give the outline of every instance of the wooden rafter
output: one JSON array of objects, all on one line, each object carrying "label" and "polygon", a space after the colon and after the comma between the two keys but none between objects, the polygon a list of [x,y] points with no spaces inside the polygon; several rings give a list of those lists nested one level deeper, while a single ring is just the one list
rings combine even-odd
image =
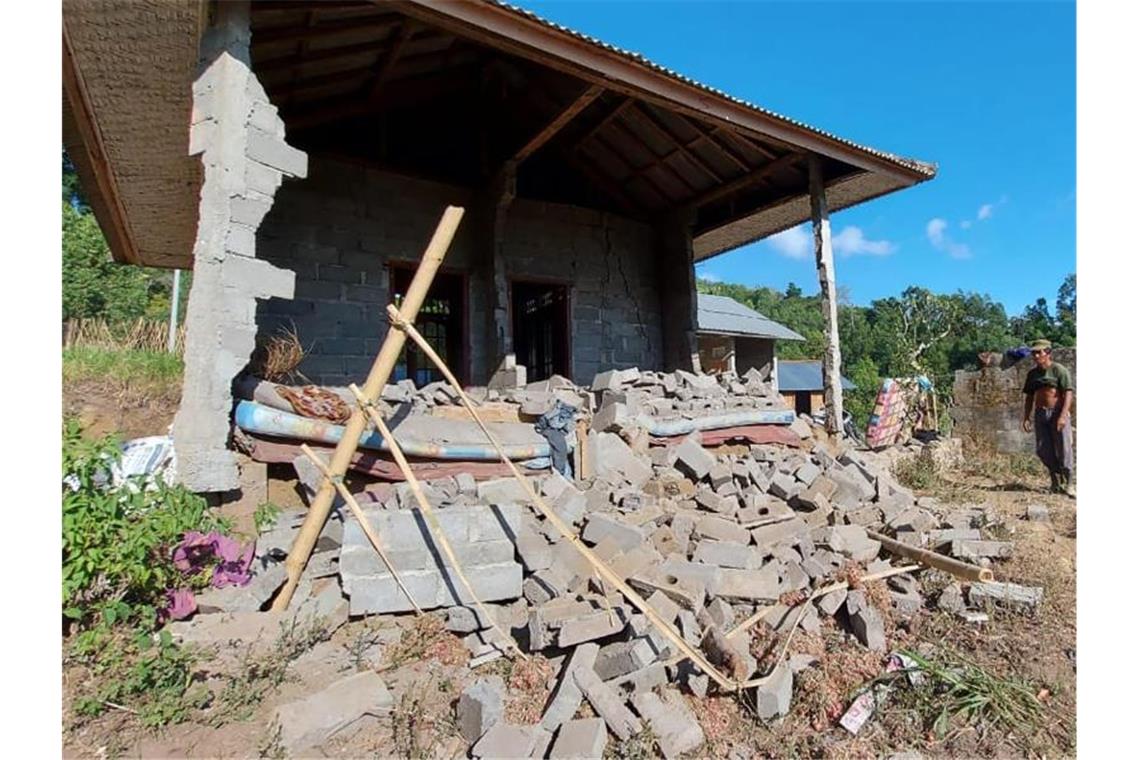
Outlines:
[{"label": "wooden rafter", "polygon": [[[724,179],[698,155],[691,150],[692,140],[687,144],[681,142],[649,107],[642,104],[637,104],[634,110],[640,116],[668,141],[697,168],[701,170],[716,184],[722,183]],[[700,139],[694,141],[699,143]]]},{"label": "wooden rafter", "polygon": [[402,24],[393,34],[391,43],[386,53],[382,56],[376,68],[375,77],[370,87],[367,100],[374,102],[378,100],[387,79],[403,52],[407,43],[411,38],[415,30],[414,22],[409,21]]},{"label": "wooden rafter", "polygon": [[639,173],[639,167],[635,167],[625,156],[622,151],[618,150],[601,135],[597,135],[595,142],[606,149],[610,153],[620,162],[627,172],[627,177],[620,181],[623,186],[627,186],[635,180],[640,179],[644,185],[651,189],[653,193],[663,200],[667,206],[672,205],[675,201],[654,182]]},{"label": "wooden rafter", "polygon": [[369,41],[364,43],[336,47],[324,50],[308,52],[303,56],[299,56],[293,53],[257,61],[256,66],[259,75],[290,69],[303,64],[307,64],[371,54],[382,53],[386,48],[386,42]]},{"label": "wooden rafter", "polygon": [[735,131],[727,128],[722,125],[717,125],[712,130],[714,134],[723,135],[731,141],[744,146],[761,154],[772,161],[776,158],[776,154],[766,148],[747,138]]},{"label": "wooden rafter", "polygon": [[508,161],[515,163],[520,163],[544,145],[581,112],[606,91],[600,85],[591,85],[525,144],[517,150]]},{"label": "wooden rafter", "polygon": [[644,212],[636,200],[621,187],[613,182],[597,165],[595,161],[585,153],[566,149],[562,151],[563,157],[570,166],[582,172],[626,213],[635,218],[644,216]]},{"label": "wooden rafter", "polygon": [[297,26],[280,29],[272,29],[261,31],[255,30],[251,37],[251,46],[255,48],[283,42],[297,42],[304,39],[317,40],[348,33],[361,33],[367,31],[384,33],[404,22],[397,17],[383,17],[384,20],[366,18],[324,23],[314,27]]},{"label": "wooden rafter", "polygon": [[679,171],[668,162],[669,158],[676,154],[675,150],[663,156],[658,156],[643,139],[639,136],[624,122],[616,122],[617,128],[623,131],[631,139],[644,145],[645,149],[654,156],[654,160],[647,165],[636,170],[637,175],[647,179],[645,175],[654,169],[660,167],[667,170],[685,187],[692,193],[700,192],[700,188],[694,185]]},{"label": "wooden rafter", "polygon": [[634,103],[633,99],[626,97],[620,101],[604,116],[583,135],[579,138],[574,146],[574,150],[580,150],[584,144],[619,116]]},{"label": "wooden rafter", "polygon": [[689,201],[687,205],[696,209],[720,200],[741,190],[757,184],[765,180],[775,173],[783,169],[791,167],[796,162],[804,158],[803,154],[797,153],[789,153],[761,167],[724,184],[712,188]]},{"label": "wooden rafter", "polygon": [[696,141],[702,141],[713,147],[718,154],[726,158],[743,171],[750,171],[753,167],[749,164],[745,158],[740,156],[730,147],[722,143],[713,136],[717,131],[715,127],[709,131],[705,131],[705,127],[702,123],[690,119],[688,122],[700,133]]}]

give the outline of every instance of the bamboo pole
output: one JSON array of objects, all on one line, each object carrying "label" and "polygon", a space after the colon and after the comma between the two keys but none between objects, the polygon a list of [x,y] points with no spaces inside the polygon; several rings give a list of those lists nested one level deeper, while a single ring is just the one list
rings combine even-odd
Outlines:
[{"label": "bamboo pole", "polygon": [[[279,611],[287,609],[315,544],[331,510],[335,489],[331,481],[326,480],[316,496],[286,560],[287,581],[272,606],[272,610]],[[425,251],[398,313],[402,320],[414,322],[437,271],[450,245],[464,212],[463,208],[450,206],[445,210]],[[384,342],[374,362],[363,387],[365,397],[371,400],[376,399],[389,378],[405,342],[406,333],[390,326]],[[346,424],[344,433],[331,458],[329,469],[334,476],[343,476],[358,445],[366,426],[366,416],[361,408],[356,408]]]},{"label": "bamboo pole", "polygon": [[464,571],[435,514],[434,509],[426,498],[397,441],[376,409],[373,402],[366,398],[359,388],[354,384],[350,384],[349,388],[360,406],[366,413],[390,448],[390,452],[404,475],[425,519],[426,523],[436,542],[443,550],[450,562],[452,567],[475,604],[497,633],[521,658],[526,659],[526,655],[521,651],[512,637],[501,629],[494,616],[487,610]]},{"label": "bamboo pole", "polygon": [[[754,614],[727,633],[725,638],[731,638],[750,628],[762,619],[771,611],[775,609],[780,605],[768,605],[757,610]],[[894,568],[876,573],[863,576],[858,579],[859,583],[882,579],[918,569],[919,565],[909,565],[899,568]],[[847,581],[841,581],[815,590],[802,604],[831,592],[846,588],[851,584]]]},{"label": "bamboo pole", "polygon": [[974,565],[934,552],[905,544],[869,529],[867,533],[869,537],[880,542],[883,548],[892,553],[946,572],[966,580],[987,582],[995,580],[992,570]]},{"label": "bamboo pole", "polygon": [[372,527],[354,495],[349,492],[343,481],[343,477],[337,477],[332,474],[323,460],[306,444],[301,444],[301,450],[321,472],[325,479],[333,483],[353,514],[360,524],[363,531],[384,564],[393,577],[398,586],[403,592],[418,615],[424,615],[423,611],[418,605],[383,548],[379,538]]},{"label": "bamboo pole", "polygon": [[[784,659],[801,621],[806,614],[810,604],[816,599],[834,591],[850,587],[850,581],[841,581],[815,590],[799,604],[800,610],[794,623],[785,640],[780,653],[775,659],[772,669],[763,676],[744,682],[740,688],[749,688],[762,685],[770,679],[775,670]],[[874,574],[864,576],[859,579],[860,583],[873,580],[877,580],[918,569],[919,565],[912,565],[901,568],[894,568]],[[739,626],[727,635],[732,636],[740,630]]]},{"label": "bamboo pole", "polygon": [[457,393],[460,400],[527,494],[531,501],[577,551],[590,562],[601,578],[613,585],[661,631],[663,635],[721,687],[727,691],[735,691],[739,686],[738,682],[723,675],[696,649],[674,630],[670,624],[605,563],[596,556],[535,491],[530,483],[507,456],[499,443],[484,423],[458,381],[440,357],[418,332],[393,306],[389,305],[387,310],[392,327],[404,330],[420,349],[438,368],[448,382]]}]

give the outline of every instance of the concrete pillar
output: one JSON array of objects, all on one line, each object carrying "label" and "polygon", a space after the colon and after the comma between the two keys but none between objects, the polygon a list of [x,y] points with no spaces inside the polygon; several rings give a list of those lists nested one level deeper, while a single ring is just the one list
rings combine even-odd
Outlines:
[{"label": "concrete pillar", "polygon": [[808,158],[812,222],[816,262],[820,284],[826,343],[823,359],[824,402],[826,418],[826,430],[832,434],[842,434],[843,422],[843,410],[842,389],[840,378],[841,358],[839,341],[834,264],[828,208],[820,161],[818,155],[812,154]]},{"label": "concrete pillar", "polygon": [[194,83],[189,154],[202,156],[203,180],[200,195],[198,232],[194,248],[193,282],[187,303],[185,361],[182,400],[172,426],[180,481],[199,493],[239,489],[239,472],[235,457],[228,447],[233,379],[247,364],[256,342],[255,298],[293,298],[295,274],[255,258],[256,233],[284,176],[303,177],[307,174],[307,156],[284,143],[284,125],[249,66],[249,2],[241,0],[216,4],[212,25],[202,35],[199,75]]},{"label": "concrete pillar", "polygon": [[700,361],[696,334],[697,326],[697,298],[692,239],[692,226],[690,221],[678,215],[658,223],[655,230],[658,256],[660,299],[662,314],[662,345],[665,370],[683,369],[692,372],[700,372]]},{"label": "concrete pillar", "polygon": [[483,342],[486,364],[482,369],[472,368],[475,378],[485,382],[498,370],[503,368],[504,359],[513,352],[513,328],[509,305],[509,282],[502,248],[508,210],[516,195],[516,173],[513,165],[508,165],[475,199],[475,222],[481,279],[485,283],[487,303]]}]

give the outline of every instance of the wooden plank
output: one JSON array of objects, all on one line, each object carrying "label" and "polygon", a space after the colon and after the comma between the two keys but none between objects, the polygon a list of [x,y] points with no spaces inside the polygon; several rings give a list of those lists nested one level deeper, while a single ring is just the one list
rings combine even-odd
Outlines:
[{"label": "wooden plank", "polygon": [[843,404],[840,374],[841,358],[839,339],[837,309],[837,298],[829,216],[820,158],[812,153],[808,158],[809,187],[815,255],[821,290],[821,303],[825,324],[824,334],[826,342],[823,359],[825,422],[826,431],[833,435],[842,435],[843,423]]},{"label": "wooden plank", "polygon": [[662,156],[657,155],[645,140],[632,130],[630,126],[623,122],[618,122],[616,127],[626,133],[627,137],[642,146],[650,155],[654,156],[654,160],[649,164],[636,170],[636,175],[650,182],[646,174],[650,171],[659,167],[666,169],[685,187],[692,193],[700,192],[700,188],[696,187],[679,171],[666,161],[675,153],[675,151]]},{"label": "wooden plank", "polygon": [[627,176],[624,180],[620,180],[623,187],[638,179],[656,195],[663,200],[667,206],[674,204],[675,200],[670,197],[656,184],[640,175],[639,168],[634,166],[625,155],[602,136],[598,135],[595,142],[606,149],[610,153],[626,168]]},{"label": "wooden plank", "polygon": [[759,183],[776,172],[791,166],[797,161],[803,158],[802,154],[792,153],[786,155],[729,182],[712,188],[689,201],[687,205],[693,208],[698,208],[722,199],[745,188],[755,185]]},{"label": "wooden plank", "polygon": [[381,53],[387,48],[386,41],[369,41],[364,43],[337,47],[319,51],[307,52],[302,57],[292,52],[288,54],[264,59],[258,58],[255,62],[254,68],[259,77],[282,70],[288,70],[300,65]]},{"label": "wooden plank", "polygon": [[563,153],[563,157],[571,168],[584,174],[628,215],[636,219],[645,217],[645,212],[640,203],[617,184],[601,169],[591,157],[584,153],[576,153],[566,149]]},{"label": "wooden plank", "polygon": [[582,111],[586,108],[605,92],[603,87],[596,85],[591,85],[524,145],[516,151],[511,160],[515,162],[521,162],[543,146]]},{"label": "wooden plank", "polygon": [[[519,422],[523,421],[520,416],[518,405],[504,402],[485,402],[479,406],[480,416],[490,422]],[[464,407],[456,405],[442,405],[431,407],[429,411],[430,416],[451,420],[469,420],[470,416]]]}]

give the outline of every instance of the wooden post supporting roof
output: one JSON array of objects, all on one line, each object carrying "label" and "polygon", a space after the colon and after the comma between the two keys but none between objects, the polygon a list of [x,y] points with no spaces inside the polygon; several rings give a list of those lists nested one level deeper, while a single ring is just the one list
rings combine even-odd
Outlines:
[{"label": "wooden post supporting roof", "polygon": [[820,158],[814,153],[808,156],[809,186],[815,255],[821,290],[821,304],[824,318],[826,344],[823,359],[823,371],[824,401],[826,416],[826,429],[829,434],[841,434],[843,426],[843,411],[842,390],[840,377],[841,355],[839,342],[834,264],[828,208]]}]

